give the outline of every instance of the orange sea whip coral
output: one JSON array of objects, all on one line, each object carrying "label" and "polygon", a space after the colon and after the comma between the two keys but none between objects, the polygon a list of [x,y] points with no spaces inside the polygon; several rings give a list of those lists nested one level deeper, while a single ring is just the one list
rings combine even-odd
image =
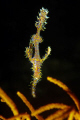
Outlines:
[{"label": "orange sea whip coral", "polygon": [[[31,112],[31,114],[26,113],[28,112],[23,113],[19,113],[17,108],[15,104],[7,94],[0,88],[0,93],[1,101],[4,102],[2,101],[6,102],[6,104],[11,108],[11,112],[12,111],[14,116],[10,118],[6,118],[0,115],[0,119],[3,120],[25,120],[23,119],[27,120],[31,120],[31,116],[36,118],[38,120],[65,120],[63,119],[72,120],[80,120],[80,103],[78,99],[77,98],[65,84],[58,80],[51,77],[47,77],[47,80],[57,85],[67,92],[74,102],[76,106],[77,107],[77,111],[75,107],[75,106],[72,106],[61,103],[50,103],[46,105],[42,106],[35,110],[34,108],[24,95],[20,92],[18,90],[17,94],[22,100],[29,109]],[[52,114],[51,114],[45,118],[43,118],[40,114],[44,112],[49,111],[51,109],[57,109],[57,111]]]}]

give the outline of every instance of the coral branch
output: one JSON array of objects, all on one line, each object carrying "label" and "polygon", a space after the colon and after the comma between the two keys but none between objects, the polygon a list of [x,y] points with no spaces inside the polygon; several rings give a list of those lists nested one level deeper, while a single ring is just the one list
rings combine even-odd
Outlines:
[{"label": "coral branch", "polygon": [[51,77],[47,77],[47,80],[53,83],[58,85],[60,87],[65,91],[66,91],[69,96],[71,97],[74,102],[76,106],[80,113],[80,103],[76,96],[72,93],[72,92],[65,84],[58,80]]},{"label": "coral branch", "polygon": [[54,108],[61,109],[67,109],[71,107],[63,104],[57,103],[52,103],[41,107],[31,114],[33,116],[39,114],[43,112]]},{"label": "coral branch", "polygon": [[27,113],[28,112],[20,114],[16,116],[13,116],[13,117],[6,119],[9,120],[31,120],[30,117],[29,113],[28,115]]},{"label": "coral branch", "polygon": [[[31,112],[31,113],[35,111],[35,109],[33,107],[24,95],[18,91],[17,94],[22,100],[29,109]],[[34,116],[39,120],[44,120],[41,116],[37,115]]]},{"label": "coral branch", "polygon": [[15,104],[7,94],[0,88],[0,96],[5,103],[9,106],[14,115],[18,115],[19,113]]},{"label": "coral branch", "polygon": [[34,110],[34,108],[33,107],[27,99],[22,93],[18,91],[17,94],[22,100],[25,104],[30,110],[32,113]]},{"label": "coral branch", "polygon": [[[64,118],[65,114],[66,114],[66,117],[69,115],[70,111],[68,111],[69,110],[69,108],[68,109],[66,108],[66,109],[57,110],[56,112],[50,115],[45,120],[53,120],[53,119],[58,119],[62,117]],[[61,120],[63,120],[62,118]],[[67,111],[68,111],[68,112]]]}]

